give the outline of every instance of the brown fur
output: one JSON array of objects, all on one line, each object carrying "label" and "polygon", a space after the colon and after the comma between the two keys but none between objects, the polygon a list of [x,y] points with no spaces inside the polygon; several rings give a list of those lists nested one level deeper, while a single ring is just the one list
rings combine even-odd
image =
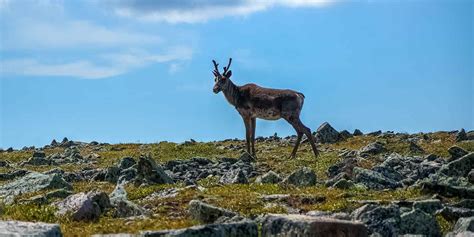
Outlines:
[{"label": "brown fur", "polygon": [[299,118],[305,97],[302,93],[286,89],[274,89],[261,87],[255,84],[248,84],[241,86],[236,86],[230,79],[231,71],[228,71],[231,60],[228,65],[224,70],[223,76],[218,72],[216,63],[214,63],[216,68],[214,75],[216,76],[214,90],[215,93],[222,91],[229,103],[233,105],[242,117],[246,128],[246,146],[247,150],[250,154],[255,155],[255,139],[256,119],[275,120],[282,118],[293,126],[297,133],[297,140],[290,157],[294,158],[304,133],[307,136],[314,152],[315,156],[319,155],[310,129],[305,126]]}]

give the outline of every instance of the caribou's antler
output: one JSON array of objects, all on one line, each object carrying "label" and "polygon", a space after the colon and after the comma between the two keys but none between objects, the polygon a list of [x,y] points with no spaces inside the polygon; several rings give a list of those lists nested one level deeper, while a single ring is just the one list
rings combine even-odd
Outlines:
[{"label": "caribou's antler", "polygon": [[217,61],[213,60],[212,61],[214,65],[215,69],[216,70],[213,70],[214,75],[216,76],[220,75],[218,67],[219,64],[215,62]]},{"label": "caribou's antler", "polygon": [[224,69],[223,75],[226,76],[231,64],[232,60],[232,58],[229,58],[229,62],[226,68],[225,66]]}]

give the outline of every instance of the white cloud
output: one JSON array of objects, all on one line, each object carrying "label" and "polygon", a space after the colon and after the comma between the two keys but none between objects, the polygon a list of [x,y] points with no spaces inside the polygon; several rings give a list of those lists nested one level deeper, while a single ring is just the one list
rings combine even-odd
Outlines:
[{"label": "white cloud", "polygon": [[82,48],[86,47],[97,48],[109,48],[119,46],[126,46],[142,44],[155,44],[160,43],[160,37],[153,35],[117,29],[103,27],[87,21],[69,20],[65,20],[61,22],[47,22],[35,19],[26,19],[19,22],[13,27],[9,28],[2,40],[2,49],[48,49],[52,48],[56,49],[61,48]]},{"label": "white cloud", "polygon": [[205,22],[212,19],[222,18],[228,16],[245,16],[257,12],[266,10],[273,7],[322,7],[337,0],[239,0],[241,1],[233,0],[229,1],[221,0],[186,0],[173,2],[165,1],[129,0],[119,0],[117,1],[112,1],[116,13],[121,16],[131,17],[146,21],[162,21],[172,23],[190,23]]},{"label": "white cloud", "polygon": [[99,66],[87,61],[77,61],[68,63],[46,64],[33,59],[14,59],[10,60],[4,60],[0,61],[0,74],[5,75],[13,74],[16,75],[41,76],[55,76],[74,77],[88,79],[94,79],[110,77],[123,73],[123,71],[115,67]]},{"label": "white cloud", "polygon": [[[114,24],[98,20],[97,16],[88,18],[77,19],[70,13],[71,5],[67,6],[60,0],[38,0],[18,1],[0,0],[0,11],[2,23],[0,25],[0,76],[14,75],[67,77],[87,79],[97,79],[117,76],[139,68],[159,63],[168,65],[173,72],[179,70],[178,64],[191,59],[193,51],[191,47],[174,46],[156,34],[134,28],[130,25]],[[98,7],[94,2],[82,2],[89,8]],[[173,36],[168,32],[167,37]]]},{"label": "white cloud", "polygon": [[26,58],[18,59],[0,60],[0,75],[17,75],[40,76],[53,76],[70,77],[86,79],[98,79],[111,77],[126,73],[131,70],[146,66],[155,63],[170,63],[170,71],[176,72],[179,68],[176,68],[180,61],[187,60],[192,57],[192,50],[185,47],[174,47],[166,53],[160,54],[149,54],[144,51],[140,50],[124,53],[109,54],[100,56],[96,59],[90,60],[80,60],[63,63],[49,63],[41,62],[35,59],[30,59]]}]

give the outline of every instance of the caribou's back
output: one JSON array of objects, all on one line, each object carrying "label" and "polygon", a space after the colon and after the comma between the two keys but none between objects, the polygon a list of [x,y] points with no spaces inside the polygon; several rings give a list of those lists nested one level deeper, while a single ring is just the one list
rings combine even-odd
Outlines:
[{"label": "caribou's back", "polygon": [[236,107],[240,112],[252,114],[258,118],[269,120],[276,120],[282,118],[286,118],[292,115],[299,115],[304,101],[304,96],[302,93],[287,89],[274,89],[261,87],[255,84],[247,84],[240,87],[241,93],[241,99]]}]

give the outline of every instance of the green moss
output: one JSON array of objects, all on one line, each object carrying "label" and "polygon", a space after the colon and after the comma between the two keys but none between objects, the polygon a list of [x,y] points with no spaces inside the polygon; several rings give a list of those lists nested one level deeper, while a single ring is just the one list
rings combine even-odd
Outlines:
[{"label": "green moss", "polygon": [[436,214],[436,219],[440,227],[442,235],[444,236],[445,235],[449,232],[453,230],[455,223],[454,221],[450,221],[446,220],[443,216],[438,214],[437,216]]},{"label": "green moss", "polygon": [[19,204],[21,205],[8,205],[3,207],[3,212],[0,218],[4,220],[10,220],[31,221],[35,221],[51,223],[57,222],[58,220],[54,214],[56,210],[54,207],[47,205],[25,205]]}]

